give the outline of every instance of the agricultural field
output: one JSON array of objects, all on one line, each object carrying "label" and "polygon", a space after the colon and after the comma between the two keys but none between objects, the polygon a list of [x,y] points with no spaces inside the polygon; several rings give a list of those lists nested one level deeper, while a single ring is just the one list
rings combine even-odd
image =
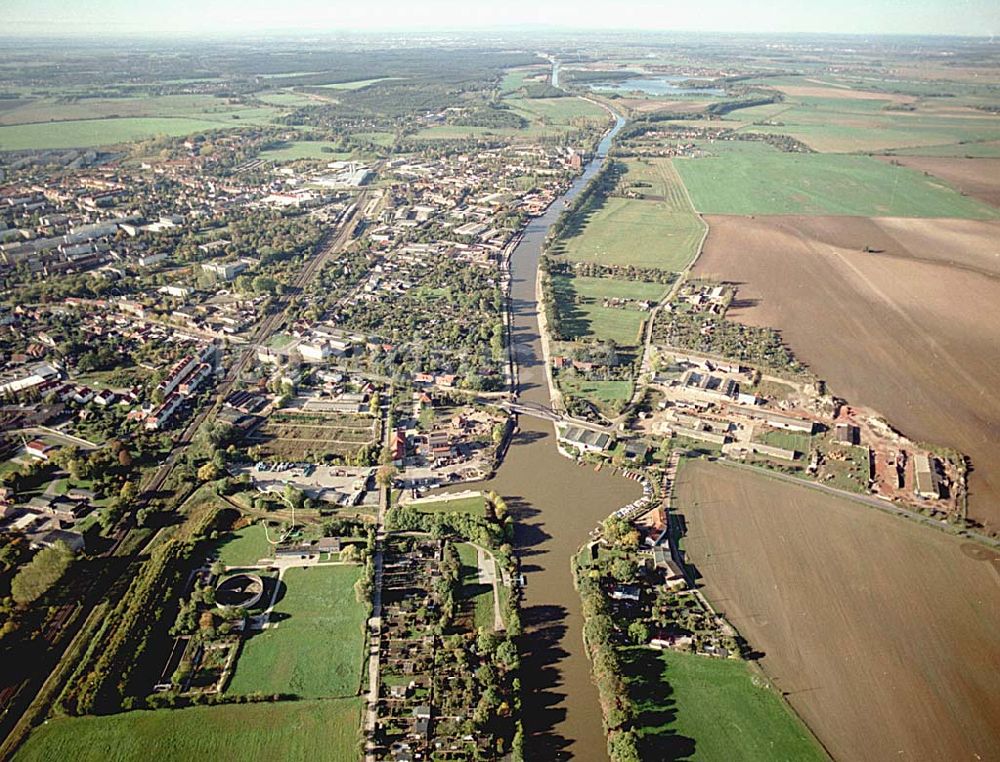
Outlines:
[{"label": "agricultural field", "polygon": [[668,202],[609,197],[596,209],[588,212],[575,234],[563,240],[553,251],[571,261],[590,262],[608,265],[634,266],[676,271],[684,269],[695,256],[704,231],[704,225],[693,212],[676,212]]},{"label": "agricultural field", "polygon": [[134,141],[162,135],[173,137],[214,130],[244,126],[246,122],[236,121],[210,120],[203,118],[169,117],[153,118],[137,117],[133,118],[80,120],[0,127],[0,151],[40,149],[88,148]]},{"label": "agricultural field", "polygon": [[577,276],[553,275],[551,279],[552,287],[560,317],[560,329],[564,337],[569,340],[588,339],[613,340],[621,346],[634,346],[641,343],[641,328],[650,313],[636,309],[616,308],[603,306],[604,299],[615,298],[658,302],[667,291],[667,286],[655,283]]},{"label": "agricultural field", "polygon": [[307,159],[308,160],[331,162],[350,158],[351,154],[347,152],[337,151],[335,144],[321,141],[290,141],[268,148],[260,153],[260,158],[281,162]]},{"label": "agricultural field", "polygon": [[378,78],[359,80],[321,85],[317,86],[325,89],[342,90],[357,90],[380,82],[398,79],[394,77],[382,77]]},{"label": "agricultural field", "polygon": [[884,160],[893,163],[898,163],[911,169],[932,175],[946,182],[964,195],[970,196],[995,207],[1000,207],[1000,158],[980,158],[976,159],[935,157],[891,157]]},{"label": "agricultural field", "polygon": [[[994,313],[1000,301],[1000,268],[995,255],[1000,223],[959,220],[864,219],[831,217],[734,218],[709,217],[710,233],[694,274],[740,283],[737,303],[728,316],[746,324],[776,327],[797,358],[827,382],[833,393],[878,411],[909,438],[956,449],[971,457],[969,517],[1000,530],[1000,454],[992,423],[1000,419],[1000,399],[993,391],[997,376],[995,347],[1000,346],[1000,323],[982,318]],[[879,253],[863,253],[866,246]]]},{"label": "agricultural field", "polygon": [[364,656],[366,606],[356,601],[354,586],[362,574],[362,568],[353,565],[287,569],[282,578],[285,590],[281,593],[271,618],[273,626],[252,636],[244,642],[232,680],[226,691],[231,694],[266,693],[291,693],[303,698],[344,697],[356,695],[359,689]]},{"label": "agricultural field", "polygon": [[691,759],[724,762],[737,758],[749,762],[825,760],[826,756],[808,731],[783,702],[780,696],[742,661],[717,659],[674,651],[658,652],[643,648],[624,649],[623,658],[630,695],[637,708],[642,759]]},{"label": "agricultural field", "polygon": [[647,159],[629,159],[625,160],[626,172],[619,187],[641,194],[645,198],[664,202],[669,212],[682,213],[689,213],[693,210],[685,188],[672,159],[666,158],[649,158]]},{"label": "agricultural field", "polygon": [[503,102],[534,125],[570,125],[581,119],[591,121],[604,122],[610,119],[607,111],[592,102],[574,97],[546,98],[505,98]]},{"label": "agricultural field", "polygon": [[40,124],[54,122],[144,117],[151,118],[177,118],[200,119],[225,123],[235,116],[241,119],[248,114],[252,116],[271,115],[278,113],[276,109],[260,109],[243,103],[209,95],[168,95],[160,96],[117,98],[58,98],[26,99],[13,108],[0,109],[0,125]]},{"label": "agricultural field", "polygon": [[1000,723],[1000,697],[992,687],[998,666],[995,653],[983,645],[994,641],[1000,621],[1000,594],[995,567],[1000,555],[984,547],[823,492],[736,467],[696,460],[683,464],[676,485],[676,505],[686,521],[685,555],[698,571],[705,594],[720,607],[753,648],[763,654],[759,664],[835,759],[873,760],[904,757],[927,759],[988,758],[995,747],[995,732]]},{"label": "agricultural field", "polygon": [[186,762],[193,759],[233,760],[270,758],[291,760],[324,759],[351,760],[359,757],[362,699],[343,699],[230,705],[130,712],[107,716],[83,717],[59,717],[49,720],[36,731],[14,757],[20,762],[72,759],[81,762],[146,762],[155,748],[155,759],[167,762]]},{"label": "agricultural field", "polygon": [[904,167],[891,166],[870,157],[817,154],[784,153],[763,143],[746,142],[729,145],[725,142],[717,142],[710,147],[711,157],[677,159],[674,163],[688,190],[696,209],[705,214],[763,215],[804,214],[859,216],[1000,219],[1000,212],[979,201],[962,196],[944,182]]}]

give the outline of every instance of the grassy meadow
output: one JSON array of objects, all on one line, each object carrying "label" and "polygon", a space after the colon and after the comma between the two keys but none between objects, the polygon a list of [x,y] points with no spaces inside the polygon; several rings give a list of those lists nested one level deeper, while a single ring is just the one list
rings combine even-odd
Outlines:
[{"label": "grassy meadow", "polygon": [[904,167],[891,166],[865,156],[785,153],[758,142],[714,143],[709,150],[716,155],[706,157],[678,159],[674,163],[690,194],[695,207],[704,214],[759,215],[799,214],[911,217],[947,217],[981,219],[1000,219],[1000,212],[978,201],[961,195],[941,181]]},{"label": "grassy meadow", "polygon": [[564,337],[571,340],[588,339],[613,340],[620,345],[634,346],[641,343],[640,329],[649,314],[640,310],[603,307],[604,298],[623,298],[656,302],[663,297],[667,289],[663,284],[576,276],[554,275],[552,279],[552,287],[560,317],[560,326]]},{"label": "grassy meadow", "polygon": [[637,707],[640,748],[644,759],[690,759],[725,762],[735,759],[764,762],[826,760],[825,755],[802,724],[774,691],[762,684],[743,661],[717,659],[670,651],[660,653],[644,648],[631,648],[624,651],[625,671],[631,696]]},{"label": "grassy meadow", "polygon": [[565,239],[555,250],[571,261],[594,262],[601,264],[655,268],[676,271],[685,268],[695,256],[704,231],[703,223],[692,212],[676,212],[667,202],[610,197],[597,209],[589,212],[574,235]]},{"label": "grassy meadow", "polygon": [[227,694],[267,693],[293,693],[302,698],[338,697],[353,696],[358,692],[364,660],[363,650],[366,607],[355,600],[354,585],[362,574],[362,569],[354,565],[288,569],[283,576],[285,591],[276,604],[271,620],[272,626],[245,641]]},{"label": "grassy meadow", "polygon": [[274,546],[267,541],[264,527],[257,522],[236,531],[228,533],[221,541],[219,549],[219,558],[224,565],[231,567],[255,566],[259,560],[265,558],[272,558],[274,554]]},{"label": "grassy meadow", "polygon": [[81,762],[144,762],[154,758],[162,762],[186,762],[193,759],[216,760],[265,759],[269,758],[300,762],[323,759],[350,760],[359,758],[362,700],[358,698],[230,705],[130,712],[107,716],[53,718],[38,728],[14,757],[19,762],[40,762],[60,759]]}]

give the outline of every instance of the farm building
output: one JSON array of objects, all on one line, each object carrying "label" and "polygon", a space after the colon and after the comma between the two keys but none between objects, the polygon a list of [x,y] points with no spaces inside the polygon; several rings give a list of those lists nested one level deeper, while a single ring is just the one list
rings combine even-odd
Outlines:
[{"label": "farm building", "polygon": [[938,462],[934,456],[922,453],[916,453],[913,459],[914,463],[915,479],[914,491],[917,496],[926,499],[937,499],[941,497]]},{"label": "farm building", "polygon": [[806,433],[811,435],[815,429],[815,422],[808,419],[787,415],[767,410],[762,410],[740,406],[736,409],[740,414],[762,422],[772,427],[785,430]]}]

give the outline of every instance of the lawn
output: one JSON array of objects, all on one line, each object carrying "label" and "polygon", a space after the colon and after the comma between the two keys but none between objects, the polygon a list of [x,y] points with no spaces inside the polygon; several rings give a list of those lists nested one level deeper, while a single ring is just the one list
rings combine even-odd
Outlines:
[{"label": "lawn", "polygon": [[745,143],[733,148],[717,142],[711,149],[716,155],[702,158],[677,159],[674,164],[688,189],[695,207],[703,213],[746,215],[797,214],[916,217],[952,217],[980,219],[1000,219],[1000,212],[976,200],[962,196],[941,181],[904,167],[891,166],[866,156],[784,153],[761,143]]},{"label": "lawn", "polygon": [[635,266],[677,271],[684,269],[692,260],[697,252],[704,230],[702,221],[693,212],[677,212],[669,202],[609,197],[599,208],[587,212],[582,220],[574,220],[567,226],[568,234],[557,246],[555,252],[564,254],[571,261],[595,262],[608,265]]},{"label": "lawn", "polygon": [[276,605],[271,621],[278,625],[253,635],[245,642],[227,693],[292,693],[303,698],[340,697],[357,695],[364,659],[366,605],[357,602],[353,586],[363,573],[360,567],[351,565],[288,569],[283,576],[285,592]]},{"label": "lawn", "polygon": [[594,338],[605,340],[610,339],[623,346],[634,346],[641,342],[640,328],[650,313],[636,309],[603,307],[604,298],[621,298],[657,302],[666,293],[667,287],[662,284],[577,276],[553,275],[552,286],[560,317],[560,330],[565,338],[571,340]]},{"label": "lawn", "polygon": [[478,562],[476,548],[469,543],[461,543],[456,546],[461,563],[461,600],[470,602],[472,610],[474,625],[477,631],[481,626],[492,632],[494,624],[494,604],[493,589],[491,585],[480,584],[478,580]]},{"label": "lawn", "polygon": [[349,158],[352,155],[348,152],[339,152],[335,150],[337,144],[321,141],[293,141],[278,144],[261,151],[260,157],[274,161],[289,161],[305,159],[330,162]]},{"label": "lawn", "polygon": [[642,759],[743,760],[779,761],[822,760],[827,759],[805,727],[784,704],[778,694],[764,685],[743,661],[716,659],[669,651],[660,653],[643,648],[624,649],[625,672],[631,695],[637,706]]},{"label": "lawn", "polygon": [[422,502],[413,505],[414,509],[421,513],[435,513],[439,512],[464,513],[479,516],[485,516],[485,500],[480,493],[479,495],[461,497],[450,499],[443,495],[441,500]]},{"label": "lawn", "polygon": [[229,534],[223,538],[219,549],[220,559],[225,566],[239,567],[256,565],[259,560],[265,558],[272,558],[274,554],[274,547],[267,540],[263,525],[256,523]]},{"label": "lawn", "polygon": [[811,438],[808,434],[777,430],[766,430],[759,433],[755,438],[758,441],[767,445],[796,451],[802,454],[809,454],[811,446]]},{"label": "lawn", "polygon": [[623,403],[629,400],[632,394],[632,382],[627,380],[592,381],[583,379],[579,377],[562,374],[558,377],[558,385],[563,392],[579,398],[588,400],[604,410],[608,410],[618,403]]},{"label": "lawn", "polygon": [[166,762],[186,762],[193,759],[215,760],[274,759],[302,761],[324,759],[350,760],[359,758],[361,699],[339,699],[335,700],[266,703],[142,711],[97,717],[53,718],[38,728],[15,756],[19,762],[39,762],[58,759],[72,759],[78,762],[144,762],[152,758]]}]

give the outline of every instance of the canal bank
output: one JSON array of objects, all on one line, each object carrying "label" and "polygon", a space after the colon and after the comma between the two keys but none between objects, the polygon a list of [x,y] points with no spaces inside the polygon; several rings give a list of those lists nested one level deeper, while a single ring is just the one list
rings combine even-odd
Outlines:
[{"label": "canal bank", "polygon": [[[636,482],[574,462],[558,453],[553,423],[521,415],[518,430],[495,477],[481,486],[503,495],[516,521],[516,544],[526,582],[522,608],[522,684],[526,758],[533,760],[607,760],[606,742],[596,688],[591,681],[590,666],[584,649],[579,597],[573,585],[569,561],[587,539],[589,531],[615,509],[639,497],[641,490]],[[538,266],[546,234],[562,212],[602,166],[612,139],[625,123],[616,114],[616,124],[600,144],[597,154],[563,197],[555,202],[544,215],[531,221],[511,258],[511,345],[518,372],[520,401],[548,406],[551,398],[539,328],[539,305],[536,287]]]}]

